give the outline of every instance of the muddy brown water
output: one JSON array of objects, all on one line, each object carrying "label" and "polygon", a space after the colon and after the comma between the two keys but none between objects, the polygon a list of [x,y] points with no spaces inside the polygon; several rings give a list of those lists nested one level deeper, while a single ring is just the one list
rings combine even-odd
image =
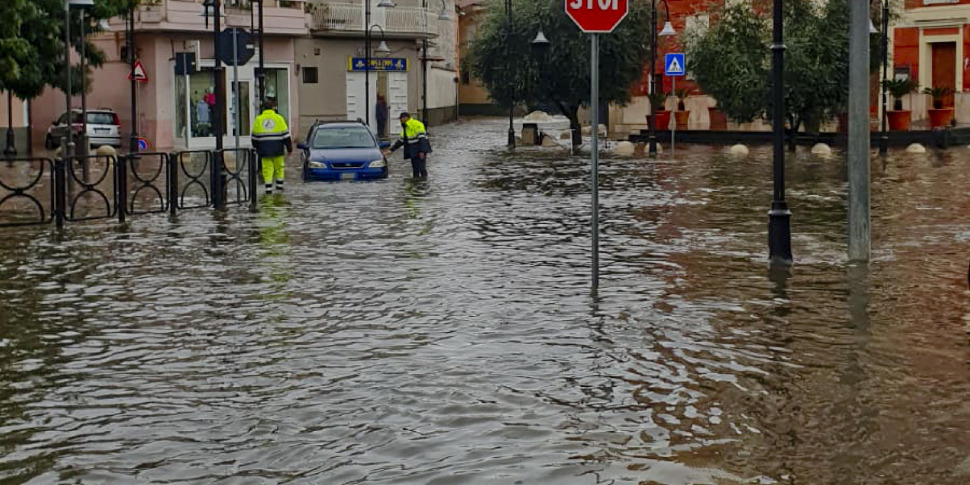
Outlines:
[{"label": "muddy brown water", "polygon": [[771,272],[765,263],[767,212],[771,191],[770,152],[759,148],[747,159],[733,159],[707,146],[678,149],[677,161],[604,160],[602,178],[602,289],[596,298],[589,294],[589,194],[586,159],[527,149],[504,153],[504,124],[486,119],[436,129],[430,181],[412,181],[402,160],[393,160],[391,179],[377,183],[301,184],[292,165],[288,195],[265,201],[259,212],[199,210],[133,217],[127,227],[111,222],[69,224],[61,235],[49,227],[0,229],[0,483],[442,484],[970,484],[970,388],[967,272],[970,234],[970,153],[962,149],[920,156],[898,153],[872,162],[874,262],[867,268],[846,264],[844,160],[799,155],[788,164],[796,265],[789,271]]}]

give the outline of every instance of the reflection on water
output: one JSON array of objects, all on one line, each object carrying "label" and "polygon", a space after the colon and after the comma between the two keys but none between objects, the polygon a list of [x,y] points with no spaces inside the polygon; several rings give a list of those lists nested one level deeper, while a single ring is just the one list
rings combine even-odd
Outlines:
[{"label": "reflection on water", "polygon": [[678,151],[678,161],[606,160],[602,176],[602,289],[595,299],[588,292],[589,195],[586,160],[524,149],[510,155],[499,149],[505,136],[501,122],[479,121],[437,129],[430,181],[409,181],[405,161],[393,160],[391,179],[374,183],[291,185],[289,194],[263,199],[259,213],[186,211],[173,221],[164,215],[137,216],[126,228],[112,223],[71,224],[60,237],[47,229],[4,230],[0,252],[0,482],[171,483],[479,484],[962,483],[970,482],[970,373],[965,326],[970,314],[965,277],[970,224],[966,154],[958,150],[926,156],[897,155],[873,162],[873,265],[846,265],[844,162],[799,156],[789,167],[796,267],[776,272],[764,265],[771,172],[767,147],[740,161],[701,146]]}]

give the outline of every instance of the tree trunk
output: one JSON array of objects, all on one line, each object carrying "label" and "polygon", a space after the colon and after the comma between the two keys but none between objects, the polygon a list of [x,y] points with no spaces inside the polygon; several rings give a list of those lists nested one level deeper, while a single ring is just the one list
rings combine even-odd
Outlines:
[{"label": "tree trunk", "polygon": [[575,152],[582,144],[582,128],[578,116],[578,107],[576,108],[571,108],[566,114],[570,122],[570,127],[572,134],[572,148]]}]

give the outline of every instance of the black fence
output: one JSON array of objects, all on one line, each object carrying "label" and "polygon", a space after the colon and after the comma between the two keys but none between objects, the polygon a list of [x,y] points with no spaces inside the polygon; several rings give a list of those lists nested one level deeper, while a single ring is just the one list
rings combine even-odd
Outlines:
[{"label": "black fence", "polygon": [[219,151],[189,151],[174,153],[134,153],[123,155],[97,155],[56,158],[32,158],[0,159],[0,227],[54,224],[60,228],[67,222],[114,219],[124,223],[129,216],[169,212],[172,216],[183,210],[206,208],[225,209],[229,206],[247,206],[255,210],[257,203],[258,155],[251,149],[228,149]]}]

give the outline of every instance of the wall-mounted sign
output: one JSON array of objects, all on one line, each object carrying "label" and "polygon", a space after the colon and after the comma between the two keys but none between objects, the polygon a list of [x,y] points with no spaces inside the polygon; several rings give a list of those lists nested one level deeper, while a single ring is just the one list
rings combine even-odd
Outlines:
[{"label": "wall-mounted sign", "polygon": [[[370,71],[400,72],[404,72],[408,71],[408,59],[404,58],[370,58]],[[348,64],[348,70],[352,72],[361,71],[365,71],[365,66],[366,62],[365,58],[357,57],[350,57]]]}]

